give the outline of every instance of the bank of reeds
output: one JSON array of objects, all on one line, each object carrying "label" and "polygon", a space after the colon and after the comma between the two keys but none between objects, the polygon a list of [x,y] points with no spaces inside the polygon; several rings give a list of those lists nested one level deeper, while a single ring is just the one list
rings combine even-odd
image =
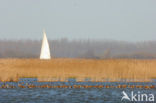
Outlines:
[{"label": "bank of reeds", "polygon": [[110,59],[106,60],[86,59],[53,59],[49,60],[29,59],[0,59],[0,81],[16,81],[20,78],[26,77],[38,78],[39,81],[64,81],[68,78],[75,78],[79,81],[82,81],[88,78],[93,81],[117,81],[122,79],[122,80],[143,81],[148,81],[152,79],[156,78],[156,60],[144,60],[124,59]]}]

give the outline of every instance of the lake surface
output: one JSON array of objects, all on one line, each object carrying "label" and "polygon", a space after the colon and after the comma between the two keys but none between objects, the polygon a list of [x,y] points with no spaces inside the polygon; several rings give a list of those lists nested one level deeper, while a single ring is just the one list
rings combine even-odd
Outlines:
[{"label": "lake surface", "polygon": [[[121,100],[122,96],[122,91],[129,93],[134,90],[137,94],[138,91],[145,93],[153,93],[155,96],[156,94],[156,90],[145,90],[137,89],[139,90],[129,89],[98,89],[94,88],[86,89],[67,89],[63,88],[55,89],[23,89],[19,88],[21,89],[0,89],[0,103],[122,103]],[[124,103],[131,103],[127,101],[123,102]],[[152,103],[154,103],[153,101]]]},{"label": "lake surface", "polygon": [[[0,103],[134,103],[134,102],[126,100],[121,101],[122,96],[123,96],[122,92],[124,91],[125,92],[130,96],[132,91],[137,94],[138,94],[139,91],[139,94],[145,93],[143,94],[153,94],[155,97],[156,95],[156,88],[152,89],[144,89],[132,88],[134,89],[128,88],[20,88],[16,87],[18,88],[1,88],[0,91]],[[119,82],[115,83],[91,82],[83,82],[79,83],[74,81],[66,82],[44,82],[40,83],[33,81],[34,82],[29,81],[32,83],[33,83],[36,85],[46,84],[53,85],[65,85],[63,84],[70,85],[76,85],[80,84],[87,85],[116,85],[121,84],[132,85],[155,85],[156,87],[156,82],[148,83],[129,83]],[[6,84],[11,84],[16,86],[18,83],[9,82]],[[149,103],[156,103],[156,97],[155,98],[155,102],[146,102]],[[146,103],[144,102],[137,102],[140,103]],[[1,86],[4,83],[0,83]]]}]

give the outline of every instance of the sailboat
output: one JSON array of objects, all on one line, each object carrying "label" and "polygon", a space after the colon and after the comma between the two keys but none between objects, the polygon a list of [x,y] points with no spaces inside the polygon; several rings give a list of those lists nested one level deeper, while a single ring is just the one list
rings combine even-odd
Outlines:
[{"label": "sailboat", "polygon": [[51,59],[50,50],[48,40],[46,34],[46,33],[43,29],[43,34],[42,47],[41,48],[40,59],[47,59],[45,60]]}]

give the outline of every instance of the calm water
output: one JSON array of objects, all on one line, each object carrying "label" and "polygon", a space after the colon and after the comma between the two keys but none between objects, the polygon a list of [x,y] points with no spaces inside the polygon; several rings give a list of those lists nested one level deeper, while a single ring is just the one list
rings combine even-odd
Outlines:
[{"label": "calm water", "polygon": [[[116,88],[112,89],[102,88],[87,88],[89,89],[83,88],[50,88],[52,89],[44,88],[35,88],[31,89],[27,88],[15,88],[13,89],[0,89],[0,103],[135,103],[124,100],[125,101],[121,101],[122,95],[123,97],[122,91],[125,91],[129,96],[132,91],[134,91],[134,93],[136,93],[140,92],[140,94],[142,93],[151,94],[151,93],[155,95],[156,97],[156,89],[120,89]],[[79,84],[96,85],[102,84],[104,85],[108,85],[127,84],[133,84],[138,85],[136,84],[147,85],[156,85],[156,83],[99,83],[89,82],[79,83],[72,81],[74,82],[56,82],[50,83],[46,82],[41,84],[45,84],[58,85],[64,84],[69,85]],[[30,82],[38,85],[40,84],[36,82],[35,82]],[[146,102],[149,103],[156,103],[156,99],[155,97],[155,102]],[[15,85],[18,83],[9,83]],[[138,102],[141,103],[146,103],[144,102]],[[2,84],[2,83],[0,84],[1,86]]]}]

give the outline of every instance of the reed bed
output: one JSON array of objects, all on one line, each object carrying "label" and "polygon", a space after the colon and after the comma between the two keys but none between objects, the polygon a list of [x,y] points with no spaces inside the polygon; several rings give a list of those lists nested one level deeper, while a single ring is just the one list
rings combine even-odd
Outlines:
[{"label": "reed bed", "polygon": [[79,81],[83,81],[87,78],[88,78],[92,81],[116,81],[120,80],[135,81],[137,82],[142,81],[149,81],[152,79],[156,78],[156,60],[145,60],[125,59],[108,59],[104,60],[98,59],[99,60],[93,59],[74,59],[60,58],[58,59],[45,60],[33,59],[0,59],[0,81],[18,81],[19,78],[38,78],[39,81],[64,81],[68,78],[76,78],[78,82]]}]

